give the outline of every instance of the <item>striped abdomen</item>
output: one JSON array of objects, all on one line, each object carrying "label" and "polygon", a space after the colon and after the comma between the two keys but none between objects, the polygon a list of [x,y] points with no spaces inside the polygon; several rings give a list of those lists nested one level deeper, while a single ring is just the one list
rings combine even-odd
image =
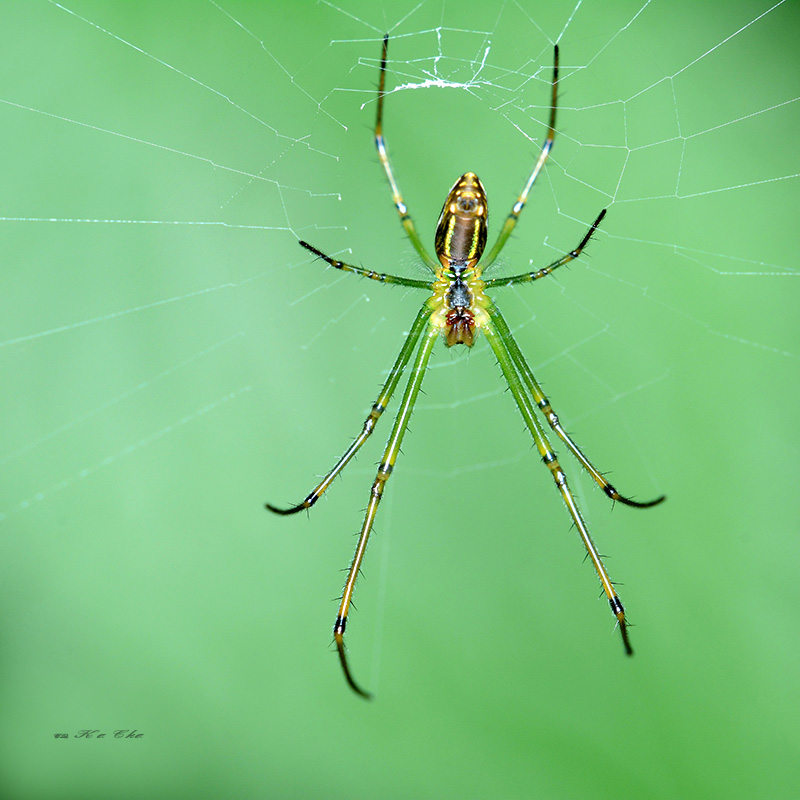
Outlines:
[{"label": "striped abdomen", "polygon": [[477,263],[485,248],[487,233],[488,208],[485,191],[479,179],[474,173],[468,172],[461,176],[451,189],[445,201],[437,226],[435,238],[435,251],[443,267],[472,267]]}]

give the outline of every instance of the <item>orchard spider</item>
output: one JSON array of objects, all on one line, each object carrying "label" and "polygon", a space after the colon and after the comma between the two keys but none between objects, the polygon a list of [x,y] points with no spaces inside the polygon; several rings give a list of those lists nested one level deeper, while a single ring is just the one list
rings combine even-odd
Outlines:
[{"label": "orchard spider", "polygon": [[373,432],[415,350],[414,362],[397,415],[373,484],[357,547],[345,582],[333,633],[344,675],[351,688],[362,697],[370,697],[352,678],[344,646],[344,634],[355,583],[384,488],[391,474],[436,341],[443,336],[447,347],[461,344],[472,347],[476,333],[482,331],[487,338],[514,399],[578,531],[616,619],[627,655],[632,655],[624,609],[582,517],[561,466],[536,415],[536,407],[565,446],[612,500],[643,509],[664,501],[664,495],[648,502],[638,502],[621,495],[600,473],[567,434],[523,356],[503,316],[484,290],[539,280],[580,255],[607,212],[603,208],[576,248],[541,269],[508,277],[483,279],[481,274],[494,263],[516,225],[531,190],[550,153],[555,134],[559,49],[554,47],[551,106],[547,135],[536,163],[488,255],[481,260],[487,237],[487,199],[482,183],[474,173],[468,171],[455,182],[444,203],[435,234],[435,260],[429,255],[418,235],[392,171],[382,131],[388,35],[383,38],[375,130],[375,144],[392,193],[394,205],[410,242],[434,275],[433,280],[417,280],[381,273],[337,261],[303,240],[299,244],[335,268],[386,283],[426,290],[430,293],[419,312],[361,432],[332,469],[300,504],[284,509],[267,504],[268,509],[284,516],[312,507]]}]

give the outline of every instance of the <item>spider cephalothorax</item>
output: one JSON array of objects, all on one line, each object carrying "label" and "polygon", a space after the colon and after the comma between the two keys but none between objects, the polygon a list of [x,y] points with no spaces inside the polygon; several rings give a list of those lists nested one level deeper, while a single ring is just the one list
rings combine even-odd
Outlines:
[{"label": "spider cephalothorax", "polygon": [[480,274],[491,267],[513,231],[530,191],[548,157],[555,135],[556,101],[558,77],[558,45],[554,47],[551,105],[547,136],[538,159],[487,256],[483,258],[487,235],[488,206],[484,188],[475,174],[468,171],[457,180],[446,198],[435,233],[435,260],[423,245],[395,180],[382,133],[382,121],[388,36],[383,40],[374,141],[390,187],[395,208],[410,242],[435,277],[429,280],[396,276],[338,261],[305,242],[300,244],[335,268],[379,281],[430,292],[411,326],[401,350],[359,434],[332,469],[301,503],[289,508],[267,507],[278,514],[292,514],[313,506],[372,433],[395,390],[403,373],[415,355],[397,416],[374,481],[359,539],[343,590],[333,633],[343,672],[351,688],[362,696],[368,696],[352,678],[345,650],[344,635],[355,584],[386,483],[390,477],[436,341],[443,338],[447,347],[460,344],[472,347],[477,330],[484,332],[541,458],[551,474],[594,567],[620,631],[626,652],[632,654],[624,609],[567,483],[567,478],[537,416],[537,410],[574,457],[611,499],[635,507],[648,507],[663,501],[663,496],[643,504],[620,495],[586,457],[567,434],[521,352],[502,314],[484,290],[536,281],[578,257],[604,217],[605,210],[601,211],[577,247],[544,267],[516,275],[483,280]]}]

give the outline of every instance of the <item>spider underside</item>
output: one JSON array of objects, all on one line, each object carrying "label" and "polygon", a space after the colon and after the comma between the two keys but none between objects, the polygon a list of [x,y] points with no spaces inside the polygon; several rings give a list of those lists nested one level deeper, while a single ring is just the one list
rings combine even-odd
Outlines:
[{"label": "spider underside", "polygon": [[352,677],[344,645],[344,635],[355,584],[385,485],[391,474],[436,341],[443,337],[447,348],[460,344],[471,348],[479,331],[486,337],[541,457],[551,474],[596,571],[618,625],[626,653],[632,655],[624,608],[595,546],[560,465],[536,413],[537,408],[558,438],[611,499],[636,508],[652,507],[666,499],[663,495],[649,502],[637,502],[620,494],[600,473],[567,434],[523,356],[503,316],[484,290],[539,280],[580,255],[607,212],[603,208],[576,248],[541,269],[506,277],[484,280],[481,274],[493,264],[509,238],[526,203],[530,191],[549,156],[555,136],[559,51],[555,44],[548,131],[538,159],[488,255],[482,259],[487,237],[488,206],[484,187],[476,175],[468,171],[455,182],[445,201],[436,227],[434,260],[425,249],[399,190],[385,146],[382,124],[388,37],[383,38],[375,130],[375,144],[392,193],[393,202],[409,240],[434,275],[433,280],[418,280],[380,273],[333,259],[303,240],[299,244],[335,268],[386,283],[427,290],[430,294],[418,313],[392,369],[359,434],[332,469],[300,504],[283,510],[268,503],[266,508],[284,516],[312,507],[372,433],[413,356],[413,364],[397,415],[372,487],[362,528],[340,601],[333,633],[344,675],[351,688],[362,697],[370,697]]}]

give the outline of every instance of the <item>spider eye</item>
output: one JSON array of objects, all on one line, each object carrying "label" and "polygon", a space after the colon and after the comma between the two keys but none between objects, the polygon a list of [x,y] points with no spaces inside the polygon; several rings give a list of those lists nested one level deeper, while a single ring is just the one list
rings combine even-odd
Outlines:
[{"label": "spider eye", "polygon": [[475,198],[471,196],[466,197],[464,196],[459,197],[457,202],[459,210],[463,212],[470,212],[474,211],[476,206],[476,202]]}]

